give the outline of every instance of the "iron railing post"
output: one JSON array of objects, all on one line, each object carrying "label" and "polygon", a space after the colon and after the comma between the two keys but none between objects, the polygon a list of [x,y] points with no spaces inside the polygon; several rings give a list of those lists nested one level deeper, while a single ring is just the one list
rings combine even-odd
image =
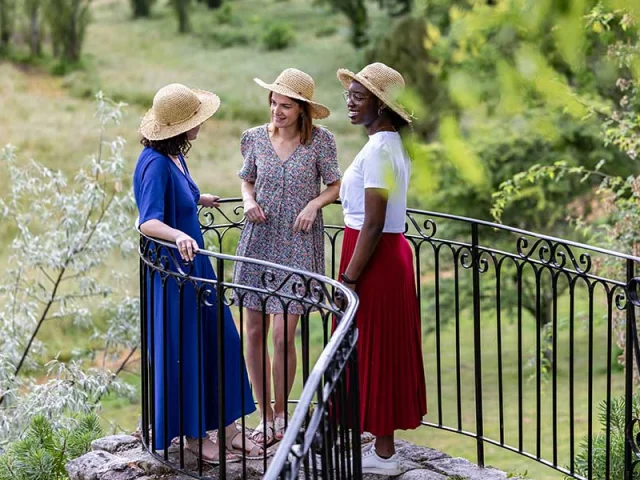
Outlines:
[{"label": "iron railing post", "polygon": [[224,480],[226,477],[226,448],[225,415],[225,369],[224,340],[224,325],[225,321],[224,314],[224,261],[219,256],[216,260],[216,277],[217,275],[216,288],[217,322],[218,346],[218,406],[219,410],[218,429],[219,463],[219,478]]},{"label": "iron railing post", "polygon": [[[625,425],[628,429],[633,420],[633,362],[635,341],[634,336],[633,322],[635,322],[635,307],[631,300],[631,291],[626,291],[626,330],[625,353]],[[632,447],[630,443],[632,439],[628,437],[625,443],[624,462],[624,480],[631,480],[633,476]],[[628,258],[627,263],[627,288],[631,287],[631,281],[634,277],[634,261]]]},{"label": "iron railing post", "polygon": [[479,466],[484,467],[484,442],[483,433],[482,370],[481,327],[480,292],[480,259],[479,242],[478,223],[472,223],[472,267],[473,289],[474,340],[475,389],[476,421],[476,433],[477,461]]},{"label": "iron railing post", "polygon": [[[143,260],[143,256],[140,255],[139,263],[140,285],[139,303],[140,307],[140,321],[141,364],[141,393],[142,415],[141,422],[142,438],[145,445],[149,445],[149,425],[148,402],[148,390],[149,386],[148,375],[148,361],[147,338],[147,321],[153,321],[147,318],[146,292],[147,288],[147,275],[146,265]],[[140,252],[143,253],[146,244],[144,237],[140,236]]]}]

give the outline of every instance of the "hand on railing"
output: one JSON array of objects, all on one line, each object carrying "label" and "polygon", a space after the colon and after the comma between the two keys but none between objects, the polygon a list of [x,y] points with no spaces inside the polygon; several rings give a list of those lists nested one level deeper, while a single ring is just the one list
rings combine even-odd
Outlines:
[{"label": "hand on railing", "polygon": [[209,208],[219,207],[220,205],[220,197],[215,195],[209,194],[201,194],[198,203],[200,205]]},{"label": "hand on railing", "polygon": [[184,261],[192,261],[195,257],[196,254],[199,249],[197,242],[187,234],[181,232],[176,238],[175,242],[178,248],[180,255]]}]

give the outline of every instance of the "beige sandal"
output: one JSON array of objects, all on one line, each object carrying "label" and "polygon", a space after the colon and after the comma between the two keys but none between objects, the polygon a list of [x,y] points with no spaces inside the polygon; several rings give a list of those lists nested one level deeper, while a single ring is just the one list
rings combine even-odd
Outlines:
[{"label": "beige sandal", "polygon": [[285,416],[274,416],[274,436],[277,441],[281,441],[285,434],[285,424],[289,422],[285,420]]},{"label": "beige sandal", "polygon": [[[209,437],[203,439],[202,457],[199,457],[199,444],[198,439],[192,438],[187,438],[185,444],[185,449],[189,451],[204,462],[215,466],[219,465],[219,450],[216,442],[212,441]],[[226,463],[235,463],[240,461],[240,458],[235,454],[231,452],[227,452],[225,456]],[[205,451],[205,444],[207,440],[214,446],[213,450],[216,454],[207,454]]]},{"label": "beige sandal", "polygon": [[[242,456],[248,460],[262,460],[265,456],[265,450],[261,445],[257,443],[249,436],[245,436],[245,444],[243,450],[242,432],[239,428],[236,434],[226,442],[226,447],[228,451],[234,454]],[[271,452],[266,451],[266,457],[270,456]],[[233,442],[240,436],[239,442]]]},{"label": "beige sandal", "polygon": [[[266,441],[266,447],[271,446],[275,440],[274,429],[274,425],[272,421],[266,421],[266,429],[264,420],[261,420],[257,427],[253,431],[249,437],[253,442],[259,445],[264,446]],[[262,439],[258,439],[258,435],[262,436]]]}]

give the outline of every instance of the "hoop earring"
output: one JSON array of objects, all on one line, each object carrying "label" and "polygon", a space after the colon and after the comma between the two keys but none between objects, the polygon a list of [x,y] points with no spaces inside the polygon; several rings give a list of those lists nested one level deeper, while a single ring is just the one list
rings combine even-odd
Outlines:
[{"label": "hoop earring", "polygon": [[378,116],[382,116],[383,112],[385,109],[385,107],[384,106],[380,106],[377,113],[378,113]]}]

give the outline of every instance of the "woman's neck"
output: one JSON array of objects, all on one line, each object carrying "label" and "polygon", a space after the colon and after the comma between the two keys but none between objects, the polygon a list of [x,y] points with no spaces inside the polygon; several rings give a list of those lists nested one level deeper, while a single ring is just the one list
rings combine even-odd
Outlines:
[{"label": "woman's neck", "polygon": [[373,122],[365,127],[368,135],[373,135],[373,134],[385,131],[393,132],[397,131],[390,119],[385,115],[379,115]]},{"label": "woman's neck", "polygon": [[296,124],[289,127],[283,128],[277,128],[270,123],[270,131],[272,132],[272,136],[277,137],[285,141],[292,141],[299,140],[300,132]]}]

